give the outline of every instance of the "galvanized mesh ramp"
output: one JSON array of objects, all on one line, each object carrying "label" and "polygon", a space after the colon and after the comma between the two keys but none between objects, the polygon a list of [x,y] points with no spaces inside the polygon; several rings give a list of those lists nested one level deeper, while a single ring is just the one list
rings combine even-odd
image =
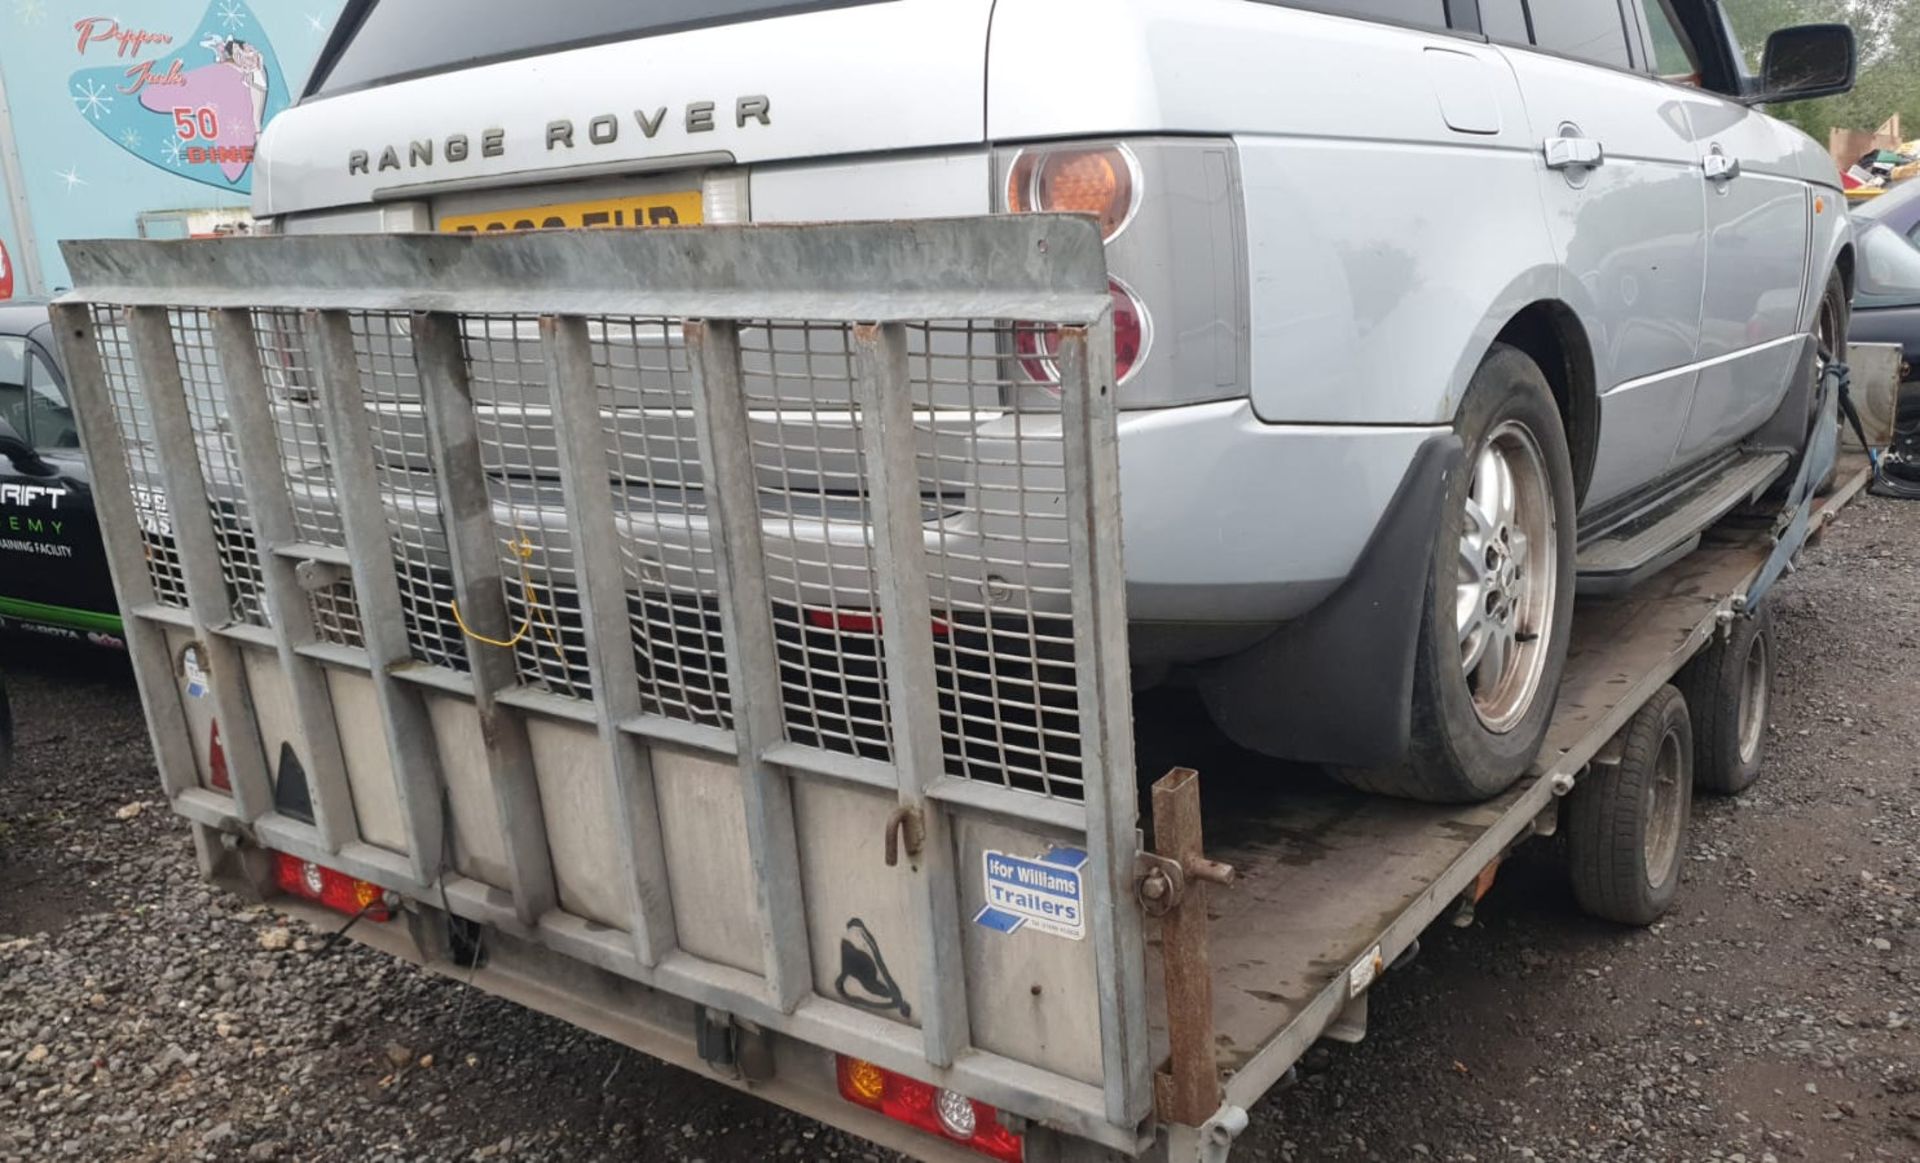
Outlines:
[{"label": "galvanized mesh ramp", "polygon": [[[1140,919],[1131,899],[1136,832],[1104,255],[1089,222],[1038,216],[903,224],[482,236],[301,237],[65,245],[77,289],[56,307],[108,547],[165,784],[176,808],[205,828],[337,869],[613,973],[1121,1147],[1135,1147],[1150,1110]],[[1017,372],[1022,349],[1057,364],[1059,392]]]}]

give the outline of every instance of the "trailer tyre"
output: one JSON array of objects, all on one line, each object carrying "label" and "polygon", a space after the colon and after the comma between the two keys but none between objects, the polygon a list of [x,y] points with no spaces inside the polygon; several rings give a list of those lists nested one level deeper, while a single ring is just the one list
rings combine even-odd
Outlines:
[{"label": "trailer tyre", "polygon": [[1598,767],[1576,786],[1566,803],[1566,825],[1573,891],[1580,906],[1591,915],[1618,923],[1645,926],[1659,919],[1672,903],[1678,887],[1692,802],[1694,746],[1691,721],[1683,694],[1667,684],[1624,727],[1618,767]]},{"label": "trailer tyre", "polygon": [[1691,712],[1694,740],[1694,785],[1699,790],[1728,796],[1745,790],[1757,780],[1762,766],[1773,673],[1773,631],[1769,605],[1762,605],[1753,616],[1735,619],[1726,638],[1701,650],[1679,679]]}]

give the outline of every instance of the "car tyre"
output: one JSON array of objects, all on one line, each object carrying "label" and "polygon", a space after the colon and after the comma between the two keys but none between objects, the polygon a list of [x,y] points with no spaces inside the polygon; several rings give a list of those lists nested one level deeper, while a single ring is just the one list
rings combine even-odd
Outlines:
[{"label": "car tyre", "polygon": [[1489,798],[1511,785],[1532,763],[1544,742],[1568,648],[1574,591],[1575,496],[1568,444],[1559,409],[1539,365],[1519,349],[1496,343],[1476,369],[1454,421],[1466,457],[1447,481],[1416,647],[1409,751],[1402,763],[1334,772],[1356,789],[1433,802],[1469,802]]},{"label": "car tyre", "polygon": [[1621,733],[1618,764],[1597,764],[1567,797],[1564,817],[1572,885],[1577,902],[1589,915],[1622,924],[1647,926],[1662,917],[1675,899],[1685,859],[1692,803],[1694,744],[1686,698],[1673,685],[1664,685],[1635,715]]},{"label": "car tyre", "polygon": [[1678,678],[1691,712],[1694,747],[1694,784],[1699,790],[1722,795],[1737,794],[1755,783],[1763,764],[1773,671],[1773,633],[1770,607],[1764,604],[1750,617],[1735,618],[1726,637],[1701,650]]},{"label": "car tyre", "polygon": [[[1830,275],[1815,314],[1812,331],[1816,343],[1845,360],[1850,319],[1850,305],[1840,271],[1835,270]],[[1813,368],[1814,382],[1808,394],[1806,436],[1799,451],[1769,491],[1769,497],[1784,499],[1798,475],[1801,462],[1809,452],[1820,417],[1818,387],[1826,366],[1817,349]],[[1816,495],[1830,491],[1837,477],[1837,463],[1813,489]],[[1836,423],[1845,425],[1844,417],[1839,417]]]}]

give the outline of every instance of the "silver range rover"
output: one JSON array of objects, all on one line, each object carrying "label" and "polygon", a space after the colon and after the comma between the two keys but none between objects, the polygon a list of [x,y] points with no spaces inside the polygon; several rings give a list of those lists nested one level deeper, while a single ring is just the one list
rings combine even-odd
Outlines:
[{"label": "silver range rover", "polygon": [[[1440,801],[1490,796],[1521,775],[1543,744],[1578,592],[1621,591],[1686,551],[1707,522],[1780,486],[1807,437],[1818,361],[1842,346],[1853,262],[1838,178],[1822,148],[1760,110],[1764,102],[1844,91],[1853,81],[1854,41],[1845,26],[1768,29],[1749,0],[671,0],[550,6],[446,0],[352,0],[301,102],[269,125],[257,155],[254,213],[282,233],[623,228],[1071,211],[1097,219],[1110,259],[1132,649],[1139,683],[1191,682],[1230,737],[1272,755],[1327,764],[1357,787]],[[844,333],[773,322],[744,338],[767,521],[790,544],[783,620],[796,644],[831,635],[844,750],[866,747],[858,709],[874,670],[847,663],[866,618],[861,497],[837,487],[855,453]],[[613,474],[632,522],[659,546],[633,575],[635,612],[685,629],[674,689],[724,695],[714,656],[697,645],[715,616],[700,579],[701,483],[675,392],[685,369],[677,322],[597,330]],[[947,479],[951,443],[1046,440],[1044,409],[1057,397],[1054,336],[1006,323],[931,322],[915,334],[925,522],[942,537],[1033,547],[1048,482]],[[465,335],[509,549],[545,573],[525,593],[556,646],[577,646],[534,321],[499,318]],[[455,666],[462,650],[424,457],[406,319],[368,316],[358,328],[417,654]],[[1035,747],[1046,748],[1049,688],[1071,687],[1071,661],[1050,654],[1041,597],[1065,567],[1026,553],[963,580],[988,598],[934,633],[1029,636],[1026,672],[956,678],[982,698],[1026,690]],[[324,460],[294,341],[277,389],[289,456]],[[1026,592],[1040,618],[1011,629],[995,620],[995,593]],[[523,667],[560,692],[590,680],[580,663]],[[328,490],[313,488],[306,517],[324,536]]]}]

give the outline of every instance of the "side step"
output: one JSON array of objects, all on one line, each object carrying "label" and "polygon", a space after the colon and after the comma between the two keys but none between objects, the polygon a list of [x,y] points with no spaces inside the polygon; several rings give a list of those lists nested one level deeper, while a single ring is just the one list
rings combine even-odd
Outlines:
[{"label": "side step", "polygon": [[1581,541],[1576,561],[1577,592],[1583,595],[1608,595],[1621,593],[1692,551],[1699,544],[1701,532],[1738,505],[1756,498],[1786,467],[1791,457],[1785,452],[1739,454],[1715,469],[1685,481],[1670,493]]}]

